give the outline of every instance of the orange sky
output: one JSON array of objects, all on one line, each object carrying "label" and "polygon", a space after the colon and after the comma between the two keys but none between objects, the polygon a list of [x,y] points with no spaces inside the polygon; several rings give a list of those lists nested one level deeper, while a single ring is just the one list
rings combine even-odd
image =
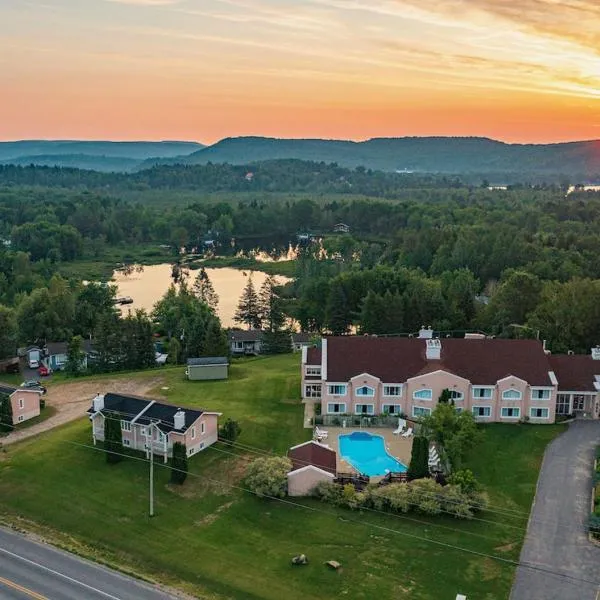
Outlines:
[{"label": "orange sky", "polygon": [[49,138],[108,139],[190,139],[210,143],[227,136],[250,135],[360,139],[381,136],[424,135],[483,135],[503,140],[540,142],[600,138],[600,2],[591,0],[336,0],[2,0],[0,7],[0,68],[2,73],[0,139]]}]

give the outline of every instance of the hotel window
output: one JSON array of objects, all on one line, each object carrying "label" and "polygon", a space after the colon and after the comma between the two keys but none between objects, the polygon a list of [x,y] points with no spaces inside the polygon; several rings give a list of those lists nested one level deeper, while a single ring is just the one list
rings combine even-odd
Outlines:
[{"label": "hotel window", "polygon": [[344,384],[331,384],[329,385],[328,386],[328,393],[331,395],[336,395],[341,396],[346,395],[347,386]]},{"label": "hotel window", "polygon": [[402,411],[401,409],[401,405],[395,404],[383,404],[382,407],[382,412],[391,415],[397,415],[401,413]]},{"label": "hotel window", "polygon": [[321,385],[317,384],[309,384],[305,385],[305,397],[308,398],[320,398],[321,396]]},{"label": "hotel window", "polygon": [[355,407],[355,414],[359,415],[364,414],[373,415],[374,413],[374,405],[372,404],[356,404]]},{"label": "hotel window", "polygon": [[385,385],[384,388],[384,396],[391,397],[397,397],[401,396],[401,386],[399,385]]},{"label": "hotel window", "polygon": [[344,403],[328,403],[327,408],[328,415],[329,414],[342,414],[346,412],[346,404]]},{"label": "hotel window", "polygon": [[585,408],[585,396],[580,394],[575,394],[573,397],[573,410],[576,411],[583,411]]},{"label": "hotel window", "polygon": [[491,416],[491,407],[487,406],[476,406],[472,407],[472,412],[475,417],[488,418]]},{"label": "hotel window", "polygon": [[531,392],[531,399],[534,400],[549,400],[550,398],[551,390],[545,389],[532,389]]},{"label": "hotel window", "polygon": [[482,399],[491,399],[492,395],[493,389],[488,387],[473,387],[472,392],[473,398]]},{"label": "hotel window", "polygon": [[549,409],[547,408],[531,408],[530,411],[530,417],[532,418],[547,419],[549,416]]},{"label": "hotel window", "polygon": [[130,432],[131,430],[131,422],[122,420],[121,423],[121,430],[124,431]]},{"label": "hotel window", "polygon": [[414,418],[415,417],[427,416],[431,414],[431,409],[422,407],[418,407],[414,406],[412,410],[412,414]]},{"label": "hotel window", "polygon": [[374,396],[375,392],[373,388],[368,386],[361,386],[355,390],[355,394],[358,396],[365,396],[370,397]]},{"label": "hotel window", "polygon": [[306,375],[309,376],[321,376],[321,367],[310,366],[306,366]]},{"label": "hotel window", "polygon": [[502,393],[502,399],[505,400],[521,400],[521,392],[517,390],[514,390],[510,389],[512,390],[507,390]]},{"label": "hotel window", "polygon": [[463,411],[463,407],[455,407],[455,412],[457,413],[461,413]]},{"label": "hotel window", "polygon": [[456,401],[461,401],[465,398],[464,397],[463,393],[455,390],[451,390],[450,393],[450,399]]},{"label": "hotel window", "polygon": [[569,415],[571,411],[570,398],[571,398],[570,394],[558,394],[557,399],[556,410],[556,414],[561,415]]},{"label": "hotel window", "polygon": [[520,416],[520,408],[504,407],[501,410],[501,417],[504,418],[519,418]]},{"label": "hotel window", "polygon": [[420,389],[422,390],[415,391],[413,394],[413,399],[420,400],[431,400],[432,398],[432,390],[430,389]]}]

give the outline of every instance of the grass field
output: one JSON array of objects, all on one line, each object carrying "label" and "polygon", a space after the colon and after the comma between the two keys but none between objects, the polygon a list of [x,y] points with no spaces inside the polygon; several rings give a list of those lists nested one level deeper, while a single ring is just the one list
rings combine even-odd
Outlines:
[{"label": "grass field", "polygon": [[[156,517],[147,517],[148,465],[132,458],[113,466],[107,465],[101,452],[91,448],[90,424],[82,420],[9,448],[0,455],[0,513],[13,522],[19,517],[52,534],[54,541],[93,557],[172,583],[182,582],[199,597],[220,599],[393,598],[416,600],[453,599],[457,591],[477,600],[507,599],[514,571],[513,566],[437,544],[443,543],[509,559],[517,560],[545,444],[564,429],[560,426],[489,426],[469,465],[487,488],[493,507],[521,512],[516,518],[489,511],[480,515],[481,521],[463,522],[448,518],[430,519],[411,514],[406,518],[382,514],[348,512],[309,500],[292,504],[260,500],[244,491],[241,477],[251,452],[232,455],[227,447],[216,444],[190,460],[190,476],[182,488],[168,485],[168,469],[156,468]],[[299,359],[297,355],[234,361],[229,381],[186,382],[181,369],[165,370],[161,391],[174,403],[217,410],[240,421],[242,428],[240,443],[282,453],[292,444],[308,439],[310,431],[302,428],[302,409],[299,399]],[[311,562],[307,567],[290,567],[291,556],[304,552]],[[322,562],[332,559],[343,563],[342,572],[329,571]]]}]

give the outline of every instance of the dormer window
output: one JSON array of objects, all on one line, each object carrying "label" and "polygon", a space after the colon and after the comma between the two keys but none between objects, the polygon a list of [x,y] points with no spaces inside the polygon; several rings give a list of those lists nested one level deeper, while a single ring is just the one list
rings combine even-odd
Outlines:
[{"label": "dormer window", "polygon": [[367,397],[371,397],[375,395],[375,391],[374,388],[367,386],[362,386],[358,388],[355,391],[356,396]]}]

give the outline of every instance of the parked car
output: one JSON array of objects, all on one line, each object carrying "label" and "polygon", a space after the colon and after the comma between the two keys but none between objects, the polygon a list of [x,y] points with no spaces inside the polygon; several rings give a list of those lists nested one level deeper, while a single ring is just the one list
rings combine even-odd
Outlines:
[{"label": "parked car", "polygon": [[52,373],[52,369],[44,365],[41,365],[38,370],[38,374],[43,377],[48,376]]},{"label": "parked car", "polygon": [[28,367],[31,369],[36,369],[40,366],[39,361],[34,359],[30,359],[28,362]]},{"label": "parked car", "polygon": [[22,383],[21,387],[29,389],[38,389],[43,393],[41,394],[45,394],[47,390],[46,389],[39,381],[35,380],[29,380]]}]

